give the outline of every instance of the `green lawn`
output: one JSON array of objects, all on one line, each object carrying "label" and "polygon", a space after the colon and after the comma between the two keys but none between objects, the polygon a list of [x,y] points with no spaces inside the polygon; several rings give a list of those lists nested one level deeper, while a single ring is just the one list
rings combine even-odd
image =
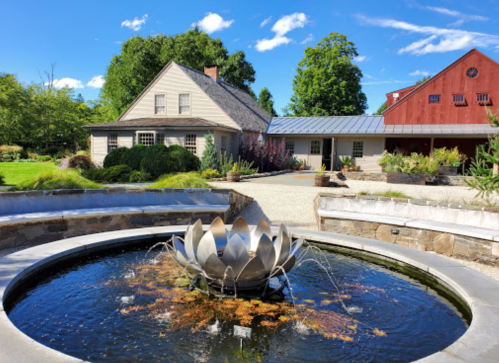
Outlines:
[{"label": "green lawn", "polygon": [[5,177],[5,181],[6,185],[16,185],[27,180],[33,179],[35,176],[41,172],[53,170],[58,169],[54,162],[0,162],[0,171]]}]

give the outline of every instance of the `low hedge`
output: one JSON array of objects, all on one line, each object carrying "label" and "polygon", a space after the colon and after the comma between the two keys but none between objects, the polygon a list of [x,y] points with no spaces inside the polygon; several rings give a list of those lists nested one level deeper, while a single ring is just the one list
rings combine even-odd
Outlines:
[{"label": "low hedge", "polygon": [[108,168],[98,169],[91,169],[85,172],[85,176],[89,179],[95,181],[111,183],[127,183],[130,181],[130,177],[133,170],[129,166],[125,165],[119,165]]},{"label": "low hedge", "polygon": [[117,148],[107,155],[104,160],[104,167],[107,168],[119,165],[128,165],[132,170],[141,171],[150,174],[153,179],[157,179],[161,175],[165,174],[194,171],[199,169],[200,162],[199,158],[182,146],[174,145],[167,147],[161,143],[156,145],[147,147],[141,145],[137,145],[131,148]]}]

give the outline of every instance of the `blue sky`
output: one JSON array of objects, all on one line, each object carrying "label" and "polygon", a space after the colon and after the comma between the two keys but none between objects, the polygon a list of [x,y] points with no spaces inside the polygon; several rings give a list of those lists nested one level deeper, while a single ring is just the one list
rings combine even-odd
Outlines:
[{"label": "blue sky", "polygon": [[197,23],[214,37],[219,37],[230,51],[243,50],[256,71],[256,81],[252,87],[258,95],[262,87],[268,87],[274,96],[278,113],[288,103],[292,92],[292,82],[298,62],[303,58],[305,47],[314,45],[331,32],[343,33],[356,44],[359,56],[356,62],[364,74],[363,89],[367,96],[369,107],[367,113],[373,113],[385,99],[385,93],[411,85],[427,74],[435,74],[469,50],[475,47],[499,62],[499,0],[485,0],[478,3],[471,1],[319,1],[149,1],[13,1],[3,0],[0,12],[0,72],[16,73],[23,82],[40,82],[40,73],[50,69],[51,62],[56,62],[55,77],[71,85],[88,100],[98,98],[102,78],[113,55],[120,52],[121,42],[138,33],[143,36],[160,33],[171,34],[183,32]]}]

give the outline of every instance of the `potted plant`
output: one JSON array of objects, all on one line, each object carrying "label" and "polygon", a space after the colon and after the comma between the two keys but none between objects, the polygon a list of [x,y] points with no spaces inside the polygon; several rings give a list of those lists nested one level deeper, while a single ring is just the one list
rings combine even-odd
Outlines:
[{"label": "potted plant", "polygon": [[436,161],[429,157],[417,153],[413,153],[409,156],[404,156],[398,153],[386,158],[386,164],[385,169],[387,172],[387,183],[396,184],[426,185],[426,176],[436,174],[438,170],[438,165]]},{"label": "potted plant", "polygon": [[453,176],[457,175],[458,168],[467,158],[465,154],[460,154],[457,147],[453,149],[448,149],[444,148],[434,149],[430,157],[438,163],[438,175],[444,175]]},{"label": "potted plant", "polygon": [[239,182],[241,179],[241,175],[239,171],[239,167],[238,163],[234,163],[232,167],[228,173],[227,171],[227,181],[230,182]]},{"label": "potted plant", "polygon": [[352,164],[352,160],[350,156],[342,156],[341,155],[340,160],[343,166],[342,171],[342,172],[346,172],[350,171],[350,167]]},{"label": "potted plant", "polygon": [[305,160],[301,159],[299,162],[299,170],[305,170]]},{"label": "potted plant", "polygon": [[326,166],[323,164],[321,168],[316,175],[314,179],[316,188],[317,187],[327,187],[329,186],[330,176],[325,174]]}]

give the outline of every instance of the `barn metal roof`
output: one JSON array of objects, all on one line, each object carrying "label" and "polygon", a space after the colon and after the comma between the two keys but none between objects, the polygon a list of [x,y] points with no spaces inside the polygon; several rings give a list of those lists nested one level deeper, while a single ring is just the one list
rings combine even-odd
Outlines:
[{"label": "barn metal roof", "polygon": [[428,135],[432,134],[447,135],[487,135],[494,134],[498,130],[493,128],[488,124],[460,124],[440,125],[434,124],[412,125],[384,125],[384,116],[337,116],[315,117],[273,117],[267,130],[267,134],[272,135],[280,134],[293,135],[363,135]]}]

